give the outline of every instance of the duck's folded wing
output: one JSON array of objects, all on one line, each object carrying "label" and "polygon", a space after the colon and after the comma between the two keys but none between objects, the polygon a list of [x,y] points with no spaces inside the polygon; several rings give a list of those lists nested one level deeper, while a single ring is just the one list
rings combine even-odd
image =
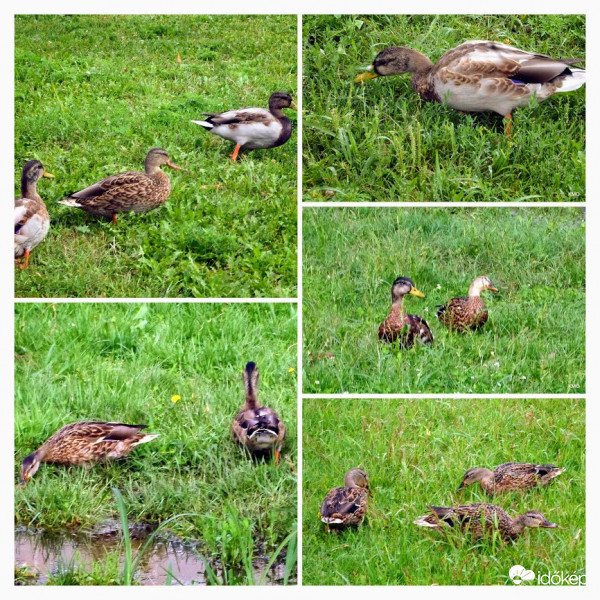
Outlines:
[{"label": "duck's folded wing", "polygon": [[110,176],[88,187],[69,195],[70,198],[81,199],[93,198],[108,193],[116,191],[127,194],[134,186],[137,193],[139,193],[147,188],[151,187],[152,182],[145,174],[138,172],[126,172],[116,175]]},{"label": "duck's folded wing", "polygon": [[246,108],[242,109],[229,111],[220,114],[212,115],[204,114],[209,116],[209,121],[216,126],[223,125],[249,123],[268,123],[274,120],[273,116],[268,110],[260,108]]}]

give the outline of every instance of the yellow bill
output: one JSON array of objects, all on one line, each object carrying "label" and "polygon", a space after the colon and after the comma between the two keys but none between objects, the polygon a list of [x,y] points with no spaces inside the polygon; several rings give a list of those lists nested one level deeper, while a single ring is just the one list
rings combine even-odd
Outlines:
[{"label": "yellow bill", "polygon": [[357,83],[364,82],[374,78],[378,77],[378,74],[374,72],[370,71],[366,71],[366,72],[360,74],[355,78],[354,82]]},{"label": "yellow bill", "polygon": [[423,293],[413,286],[410,291],[409,293],[418,297],[423,298],[426,296]]}]

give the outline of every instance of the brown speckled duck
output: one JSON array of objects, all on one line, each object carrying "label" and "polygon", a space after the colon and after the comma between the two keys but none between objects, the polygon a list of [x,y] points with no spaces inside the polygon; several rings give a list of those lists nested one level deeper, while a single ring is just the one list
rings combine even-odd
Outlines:
[{"label": "brown speckled duck", "polygon": [[572,66],[582,59],[556,59],[543,55],[525,51],[501,43],[489,41],[467,41],[442,55],[434,65],[426,56],[415,50],[398,46],[388,47],[378,54],[368,72],[358,76],[354,81],[361,82],[375,77],[411,73],[411,85],[424,101],[444,103],[457,110],[467,112],[493,111],[508,119],[506,133],[510,133],[511,113],[516,108],[526,106],[534,95],[540,102],[559,92],[569,92],[577,89],[585,83],[585,69]]},{"label": "brown speckled duck", "polygon": [[490,495],[501,492],[515,490],[519,490],[545,485],[564,472],[566,468],[560,468],[553,465],[540,465],[525,463],[506,463],[498,466],[492,471],[486,468],[471,468],[466,472],[460,485],[459,490],[479,481],[483,490]]},{"label": "brown speckled duck", "polygon": [[480,276],[473,281],[469,289],[468,297],[460,297],[449,300],[446,304],[438,306],[437,315],[440,321],[450,329],[460,332],[464,332],[478,329],[484,325],[488,318],[488,312],[485,304],[480,295],[485,289],[497,294],[498,289],[494,286],[489,278],[485,276]]},{"label": "brown speckled duck", "polygon": [[251,107],[219,113],[202,113],[209,118],[202,121],[191,121],[214,134],[236,143],[231,159],[236,162],[240,150],[266,149],[281,146],[291,138],[292,126],[290,120],[283,112],[283,108],[297,108],[289,94],[282,92],[275,92],[269,98],[269,109]]},{"label": "brown speckled duck", "polygon": [[392,305],[389,315],[380,325],[378,333],[380,339],[385,342],[392,342],[399,341],[399,346],[406,349],[412,347],[417,340],[425,344],[430,344],[434,341],[434,337],[426,321],[419,316],[407,314],[403,307],[404,296],[408,294],[423,298],[424,294],[417,289],[411,279],[404,277],[399,277],[394,282],[391,289]]},{"label": "brown speckled duck", "polygon": [[257,457],[265,457],[274,452],[276,465],[278,465],[286,431],[285,425],[276,412],[271,408],[259,405],[257,401],[259,373],[255,363],[248,362],[243,373],[243,377],[246,399],[244,406],[234,419],[232,426],[232,434],[235,442],[244,447],[252,454]]},{"label": "brown speckled duck", "polygon": [[69,195],[66,199],[58,202],[67,206],[80,208],[92,214],[111,217],[116,225],[118,213],[129,212],[143,213],[159,207],[168,199],[171,189],[170,178],[161,170],[161,166],[165,165],[177,170],[182,169],[172,162],[167,152],[160,148],[152,148],[147,154],[145,161],[145,173],[133,171],[110,176],[84,189]]},{"label": "brown speckled duck", "polygon": [[525,528],[557,528],[556,524],[549,522],[539,511],[530,511],[512,519],[502,508],[495,505],[486,503],[476,503],[451,507],[438,507],[430,506],[430,513],[417,518],[413,523],[417,525],[443,531],[447,528],[460,528],[461,532],[469,534],[476,538],[492,534],[496,529],[505,541],[515,540],[524,533]]},{"label": "brown speckled duck", "polygon": [[41,162],[37,160],[33,160],[26,163],[23,169],[21,179],[21,197],[14,200],[14,255],[16,260],[23,256],[25,260],[21,267],[27,269],[29,265],[30,251],[38,245],[47,235],[50,224],[50,217],[44,202],[37,192],[37,183],[42,177],[53,178],[52,174],[46,172]]},{"label": "brown speckled duck", "polygon": [[372,495],[369,486],[368,476],[365,471],[359,468],[353,468],[345,474],[344,487],[337,487],[330,490],[323,501],[319,514],[321,520],[325,525],[327,530],[338,530],[347,527],[361,525],[367,513],[368,495]]},{"label": "brown speckled duck", "polygon": [[122,423],[106,422],[76,422],[63,427],[34,452],[22,461],[20,483],[24,486],[37,471],[41,463],[54,463],[66,465],[83,465],[105,460],[121,458],[129,453],[133,448],[156,438],[159,434],[145,434],[141,432],[147,425],[131,425]]}]

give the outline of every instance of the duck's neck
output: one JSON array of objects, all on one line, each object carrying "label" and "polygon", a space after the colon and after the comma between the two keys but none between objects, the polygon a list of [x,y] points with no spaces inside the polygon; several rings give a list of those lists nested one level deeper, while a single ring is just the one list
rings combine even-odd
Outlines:
[{"label": "duck's neck", "polygon": [[481,473],[480,483],[483,489],[487,492],[493,493],[495,486],[495,481],[494,474],[491,470],[487,469],[483,469]]},{"label": "duck's neck", "polygon": [[469,289],[468,296],[471,297],[480,297],[482,290],[481,284],[479,282],[475,281],[471,284],[471,285]]},{"label": "duck's neck", "polygon": [[37,192],[37,180],[32,180],[28,178],[26,174],[23,174],[21,180],[21,197],[24,198],[35,199],[39,199],[39,196]]},{"label": "duck's neck", "polygon": [[510,520],[510,525],[511,533],[518,535],[522,534],[525,528],[523,520],[523,516],[522,515]]},{"label": "duck's neck", "polygon": [[281,108],[274,106],[276,107],[269,106],[269,110],[273,116],[274,116],[279,120],[289,120]]},{"label": "duck's neck", "polygon": [[403,314],[404,310],[403,305],[404,295],[401,295],[396,297],[392,296],[392,302],[391,313],[396,314]]},{"label": "duck's neck", "polygon": [[408,72],[412,73],[411,84],[413,88],[423,100],[428,101],[440,101],[440,100],[429,82],[428,78],[433,64],[429,58],[418,52],[414,51],[410,56]]},{"label": "duck's neck", "polygon": [[160,172],[162,172],[160,166],[152,161],[146,160],[145,163],[145,171],[146,175],[150,176],[155,175]]}]

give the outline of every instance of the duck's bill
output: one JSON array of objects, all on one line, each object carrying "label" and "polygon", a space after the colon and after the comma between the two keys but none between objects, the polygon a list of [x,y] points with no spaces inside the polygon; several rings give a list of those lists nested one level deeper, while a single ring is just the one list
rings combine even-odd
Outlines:
[{"label": "duck's bill", "polygon": [[52,178],[56,177],[54,175],[50,173],[45,171],[43,174],[43,177],[48,178]]},{"label": "duck's bill", "polygon": [[465,487],[464,482],[461,482],[457,489],[457,491],[459,491],[463,489]]},{"label": "duck's bill", "polygon": [[250,435],[248,437],[249,439],[253,439],[257,436],[261,436],[266,435],[274,437],[278,437],[276,433],[269,429],[258,429]]},{"label": "duck's bill", "polygon": [[426,295],[417,289],[418,288],[412,287],[410,291],[410,294],[422,298],[426,297],[424,296]]},{"label": "duck's bill", "polygon": [[499,291],[496,287],[492,286],[488,286],[487,289],[492,292],[495,293],[497,293]]},{"label": "duck's bill", "polygon": [[544,528],[558,528],[558,525],[547,520],[545,520],[540,526]]},{"label": "duck's bill", "polygon": [[374,72],[370,71],[366,71],[366,72],[360,74],[355,78],[354,82],[357,83],[364,82],[374,78],[378,77],[378,74]]},{"label": "duck's bill", "polygon": [[290,104],[290,108],[294,110],[298,110],[298,108],[295,102],[292,101]]},{"label": "duck's bill", "polygon": [[170,160],[165,164],[171,168],[177,170],[182,170],[182,168],[171,161]]}]

